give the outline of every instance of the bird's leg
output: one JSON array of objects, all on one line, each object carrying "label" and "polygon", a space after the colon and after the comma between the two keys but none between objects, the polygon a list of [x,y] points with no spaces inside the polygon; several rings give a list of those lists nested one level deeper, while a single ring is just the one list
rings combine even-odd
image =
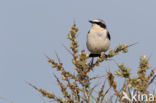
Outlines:
[{"label": "bird's leg", "polygon": [[90,62],[90,66],[92,67],[94,62],[94,58],[93,56]]}]

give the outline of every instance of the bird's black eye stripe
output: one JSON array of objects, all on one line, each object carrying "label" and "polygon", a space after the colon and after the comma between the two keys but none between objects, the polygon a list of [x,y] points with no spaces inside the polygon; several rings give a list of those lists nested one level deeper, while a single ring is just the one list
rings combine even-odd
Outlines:
[{"label": "bird's black eye stripe", "polygon": [[106,25],[100,22],[93,22],[96,24],[105,29],[106,27]]}]

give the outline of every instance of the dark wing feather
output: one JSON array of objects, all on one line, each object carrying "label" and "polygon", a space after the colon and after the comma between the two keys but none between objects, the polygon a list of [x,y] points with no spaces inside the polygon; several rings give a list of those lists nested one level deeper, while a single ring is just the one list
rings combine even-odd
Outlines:
[{"label": "dark wing feather", "polygon": [[107,37],[110,41],[111,39],[110,34],[111,33],[107,32]]}]

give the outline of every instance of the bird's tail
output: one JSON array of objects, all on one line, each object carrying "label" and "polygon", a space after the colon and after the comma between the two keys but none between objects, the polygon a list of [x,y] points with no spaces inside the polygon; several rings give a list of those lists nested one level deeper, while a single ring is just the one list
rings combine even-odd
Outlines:
[{"label": "bird's tail", "polygon": [[92,54],[92,53],[88,56],[91,57],[100,57],[100,54]]}]

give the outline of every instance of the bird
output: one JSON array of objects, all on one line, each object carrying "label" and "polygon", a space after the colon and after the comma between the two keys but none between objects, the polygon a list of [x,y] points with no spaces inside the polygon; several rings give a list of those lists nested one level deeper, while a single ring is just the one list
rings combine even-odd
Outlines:
[{"label": "bird", "polygon": [[95,57],[99,57],[101,53],[101,52],[105,52],[109,49],[110,45],[111,37],[109,31],[107,29],[106,22],[105,24],[104,20],[99,19],[95,19],[93,20],[89,20],[89,21],[92,25],[87,35],[87,43],[86,41],[87,48],[90,52],[89,58],[90,57],[94,58]]}]

